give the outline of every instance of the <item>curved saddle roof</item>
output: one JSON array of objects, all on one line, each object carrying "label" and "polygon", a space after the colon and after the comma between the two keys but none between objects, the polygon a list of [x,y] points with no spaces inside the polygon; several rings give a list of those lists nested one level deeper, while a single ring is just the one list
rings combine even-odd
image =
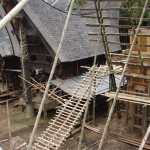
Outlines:
[{"label": "curved saddle roof", "polygon": [[[63,29],[66,19],[67,13],[65,13],[48,4],[42,0],[33,0],[28,3],[28,4],[24,9],[24,11],[29,18],[40,33],[53,50],[56,52],[59,44]],[[97,19],[93,20],[94,19],[88,19],[82,18],[78,15],[72,15],[70,20],[69,23],[62,48],[59,54],[59,58],[61,62],[67,62],[74,61],[94,56],[95,52],[95,42],[89,42],[88,32],[98,32],[98,28],[92,29],[94,28],[88,28],[86,27],[86,23],[90,22],[91,23],[97,23]],[[115,17],[119,16],[119,11],[105,11],[104,10],[103,15],[108,16]],[[102,3],[103,7],[110,7],[115,5],[116,7],[120,7],[120,3],[118,2],[104,2]],[[117,51],[121,49],[119,45],[110,45],[110,51]],[[98,55],[103,54],[104,54],[104,48],[102,43],[100,43],[99,46]],[[119,32],[117,28],[107,28],[106,31],[109,32],[113,33],[117,33]],[[118,25],[118,21],[114,20],[114,21],[107,20],[105,23],[113,25]],[[111,41],[115,42],[119,42],[119,36],[117,37],[116,35],[116,38],[109,37],[108,40]],[[63,1],[59,0],[59,1],[56,0],[55,6],[61,3]],[[95,15],[97,14],[92,14]]]},{"label": "curved saddle roof", "polygon": [[[18,40],[15,34],[12,33],[13,29],[10,23],[8,23],[5,28],[1,31],[0,32],[0,55],[1,53],[2,57],[7,56],[20,56],[20,48]],[[1,4],[0,5],[0,17],[3,18],[6,14]]]}]

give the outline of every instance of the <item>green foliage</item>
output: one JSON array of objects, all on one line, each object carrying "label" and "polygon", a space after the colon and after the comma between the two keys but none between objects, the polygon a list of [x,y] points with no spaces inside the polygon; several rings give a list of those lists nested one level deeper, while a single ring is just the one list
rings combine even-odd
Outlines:
[{"label": "green foliage", "polygon": [[79,9],[84,5],[86,4],[86,0],[75,0],[74,6],[73,9],[75,10]]},{"label": "green foliage", "polygon": [[[143,9],[131,9],[131,11],[123,10],[120,11],[120,16],[123,17],[127,17],[132,16],[134,18],[140,18],[141,16],[141,12],[142,14]],[[123,2],[122,4],[122,8],[136,7],[140,7],[143,8],[145,3],[145,1],[141,1],[137,2],[130,2],[126,3],[128,2]],[[150,12],[148,9],[145,14],[144,18],[150,18]],[[150,21],[145,22],[144,20],[143,25],[150,25]],[[137,25],[139,20],[137,19],[134,20],[135,25]],[[148,5],[149,7],[150,5],[150,1]]]}]

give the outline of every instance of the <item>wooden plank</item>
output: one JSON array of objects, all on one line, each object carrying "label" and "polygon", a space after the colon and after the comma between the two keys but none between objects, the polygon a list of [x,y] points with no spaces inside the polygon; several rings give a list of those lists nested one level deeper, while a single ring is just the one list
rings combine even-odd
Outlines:
[{"label": "wooden plank", "polygon": [[[126,101],[130,102],[143,104],[150,105],[150,98],[148,97],[139,96],[128,94],[119,93],[118,98],[118,100]],[[111,92],[109,93],[105,93],[104,95],[108,97],[113,98],[115,96],[115,92]]]}]

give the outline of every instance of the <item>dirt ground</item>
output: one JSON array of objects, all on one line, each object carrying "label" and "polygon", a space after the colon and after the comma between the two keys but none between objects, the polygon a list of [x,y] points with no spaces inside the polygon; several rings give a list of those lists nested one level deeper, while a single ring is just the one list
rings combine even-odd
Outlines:
[{"label": "dirt ground", "polygon": [[[28,143],[30,135],[32,131],[35,118],[29,119],[26,118],[24,112],[23,113],[19,107],[15,107],[15,103],[9,104],[10,108],[10,113],[12,138],[12,142],[13,150],[15,150],[21,145],[25,143]],[[9,140],[7,122],[6,106],[1,104],[0,109],[1,110],[0,117],[0,148],[1,146],[3,150],[8,150],[10,149],[9,144]],[[140,138],[141,134],[137,132],[133,132],[129,131],[127,126],[124,125],[124,117],[121,118],[123,119],[117,119],[116,114],[114,114],[110,127],[110,131],[115,132],[118,134],[123,135],[131,135],[129,136]],[[107,138],[106,143],[104,147],[104,150],[134,150],[138,148],[118,141],[115,139],[111,138]],[[86,129],[84,133],[85,137],[82,143],[82,149],[100,140],[101,136],[102,135],[98,134]],[[61,150],[76,150],[78,145],[79,137],[79,132],[72,137],[71,137],[58,149]],[[48,118],[44,120],[43,117],[40,121],[40,124],[36,133],[36,136],[39,136],[46,127],[47,126],[47,122],[54,116],[54,111],[50,111],[49,114]],[[97,127],[101,126],[102,127],[104,126],[106,121],[107,117],[100,113],[101,114],[98,114],[96,118],[95,125]],[[98,144],[96,144],[96,145],[89,149],[90,150],[97,150],[98,146]],[[26,144],[25,146],[19,149],[20,150],[26,150]]]}]

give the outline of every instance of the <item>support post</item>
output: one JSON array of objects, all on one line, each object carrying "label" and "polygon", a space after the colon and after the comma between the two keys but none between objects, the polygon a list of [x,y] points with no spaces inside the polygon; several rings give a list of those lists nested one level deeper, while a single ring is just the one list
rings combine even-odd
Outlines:
[{"label": "support post", "polygon": [[11,129],[10,116],[9,108],[9,104],[8,103],[10,102],[6,101],[7,115],[8,128],[9,136],[10,150],[13,150],[12,144],[11,140],[12,142]]},{"label": "support post", "polygon": [[[113,69],[113,65],[112,64],[110,52],[108,44],[107,35],[105,29],[104,21],[103,19],[102,10],[100,4],[100,0],[98,1],[94,0],[95,5],[96,9],[96,13],[98,18],[99,27],[100,31],[100,33],[104,47],[106,60],[107,60],[107,64],[110,72],[112,72]],[[109,75],[110,81],[110,89],[115,92],[117,88],[116,85],[115,77],[113,73],[112,73]],[[121,103],[117,102],[117,112],[118,118],[121,118],[120,108],[120,104]]]},{"label": "support post", "polygon": [[7,24],[8,23],[23,9],[30,0],[22,0],[7,14],[0,22],[0,32]]},{"label": "support post", "polygon": [[95,113],[96,109],[95,111],[96,105],[96,95],[94,95],[93,100],[93,109],[92,122],[93,126],[95,126]]}]

